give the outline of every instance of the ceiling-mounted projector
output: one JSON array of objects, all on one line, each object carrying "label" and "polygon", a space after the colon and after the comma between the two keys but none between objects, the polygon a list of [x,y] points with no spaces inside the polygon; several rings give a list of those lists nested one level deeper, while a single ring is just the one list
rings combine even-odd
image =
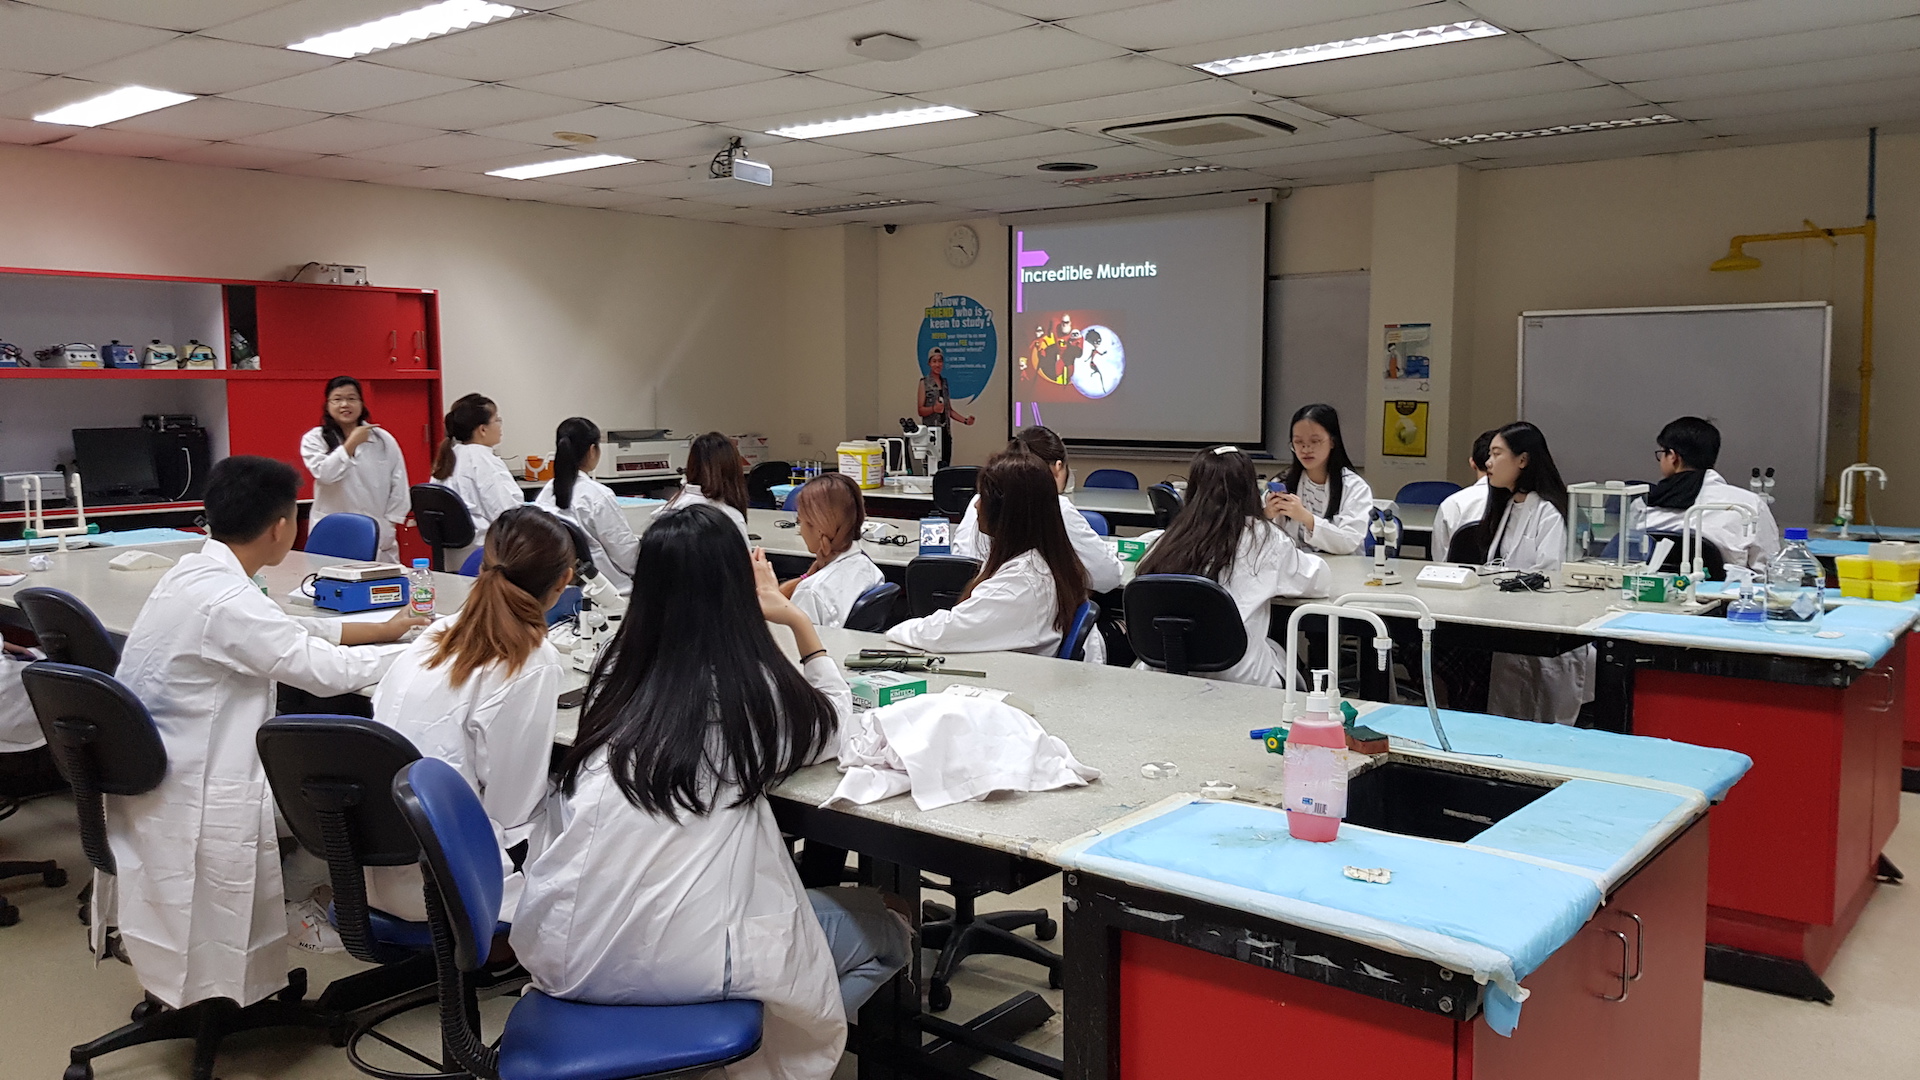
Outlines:
[{"label": "ceiling-mounted projector", "polygon": [[768,164],[747,158],[739,136],[730,139],[727,147],[716,154],[710,164],[709,174],[711,178],[731,178],[762,186],[772,186],[773,180],[772,167]]}]

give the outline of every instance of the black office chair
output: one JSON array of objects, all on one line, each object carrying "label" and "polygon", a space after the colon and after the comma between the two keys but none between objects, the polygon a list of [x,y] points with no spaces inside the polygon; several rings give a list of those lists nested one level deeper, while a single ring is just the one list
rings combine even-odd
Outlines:
[{"label": "black office chair", "polygon": [[976,491],[980,469],[976,466],[954,466],[940,469],[933,475],[932,488],[933,501],[937,510],[956,519],[964,514]]},{"label": "black office chair", "polygon": [[[1058,924],[1045,909],[1013,910],[980,914],[975,911],[978,899],[994,891],[957,880],[944,884],[922,878],[921,887],[947,893],[955,900],[951,907],[928,901],[922,902],[921,947],[940,950],[928,983],[927,1004],[932,1011],[943,1011],[951,1005],[950,979],[967,957],[981,954],[1000,955],[1035,963],[1047,969],[1051,989],[1061,987],[1062,957],[1039,943],[1051,940],[1058,934]],[[1032,926],[1036,941],[1019,936],[1015,931]]]},{"label": "black office chair", "polygon": [[[1726,561],[1724,552],[1711,540],[1701,536],[1699,546],[1700,557],[1709,581],[1726,581]],[[1678,532],[1650,531],[1646,535],[1646,550],[1650,553],[1661,539],[1671,539],[1674,545],[1658,570],[1664,573],[1679,573],[1682,556],[1681,546],[1682,534]]]},{"label": "black office chair", "polygon": [[893,609],[902,592],[901,586],[892,582],[882,582],[864,591],[849,611],[843,623],[845,629],[877,633],[883,632],[891,626]]},{"label": "black office chair", "polygon": [[1150,485],[1147,491],[1153,515],[1154,528],[1166,529],[1183,505],[1183,499],[1179,492],[1169,483],[1162,482]]},{"label": "black office chair", "polygon": [[967,586],[979,572],[981,565],[977,560],[956,556],[922,555],[910,560],[905,574],[909,616],[917,618],[954,607],[959,601]]},{"label": "black office chair", "polygon": [[[113,874],[116,866],[107,835],[104,795],[135,796],[154,789],[166,775],[167,755],[151,716],[139,700],[112,677],[82,666],[42,660],[23,673],[23,682],[60,771],[74,791],[82,847],[89,861],[98,871]],[[194,1039],[193,1080],[211,1080],[219,1044],[231,1033],[270,1027],[333,1028],[332,1018],[301,1003],[306,987],[305,969],[293,969],[287,986],[273,996],[245,1007],[228,998],[204,999],[175,1010],[149,995],[133,1010],[130,1024],[72,1049],[64,1080],[92,1080],[92,1059],[130,1046],[175,1039]]]},{"label": "black office chair", "polygon": [[1179,675],[1224,671],[1239,662],[1249,646],[1244,624],[1232,596],[1214,580],[1195,575],[1154,574],[1137,577],[1125,587],[1124,598],[1128,639],[1137,656],[1151,667]]},{"label": "black office chair", "polygon": [[777,485],[789,483],[792,477],[792,465],[785,461],[766,461],[752,467],[747,474],[747,487],[750,507],[766,509],[781,509],[781,500],[777,499],[771,489]]},{"label": "black office chair", "polygon": [[434,482],[412,485],[410,496],[413,519],[422,539],[431,549],[431,570],[445,572],[445,552],[462,548],[472,544],[476,534],[469,509],[461,498],[449,488]]},{"label": "black office chair", "polygon": [[34,587],[19,590],[15,597],[48,660],[58,663],[82,666],[111,675],[118,667],[119,651],[97,617],[81,600],[69,593],[53,588]]},{"label": "black office chair", "polygon": [[[0,754],[0,822],[12,817],[26,800],[65,789],[57,776],[48,776],[50,756],[44,747],[22,752]],[[68,873],[54,861],[0,860],[0,880],[38,875],[44,888],[57,889],[68,884]],[[0,895],[0,927],[16,925],[20,919],[19,908]],[[13,664],[19,661],[0,659],[0,664]]]}]

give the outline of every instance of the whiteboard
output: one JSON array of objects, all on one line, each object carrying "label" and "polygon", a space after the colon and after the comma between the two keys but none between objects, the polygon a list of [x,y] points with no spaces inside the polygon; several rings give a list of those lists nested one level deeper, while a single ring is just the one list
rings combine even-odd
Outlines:
[{"label": "whiteboard", "polygon": [[1519,317],[1519,415],[1542,428],[1565,481],[1659,480],[1655,436],[1668,421],[1688,414],[1707,418],[1719,427],[1724,441],[1716,468],[1732,483],[1744,486],[1754,467],[1776,469],[1774,517],[1782,526],[1815,522],[1823,497],[1832,308],[1821,302],[1752,305],[1525,312]]},{"label": "whiteboard", "polygon": [[1331,404],[1340,412],[1342,435],[1354,465],[1364,465],[1367,442],[1367,378],[1370,275],[1363,271],[1281,276],[1268,281],[1267,388],[1267,439],[1270,452],[1282,462],[1290,459],[1288,420],[1303,405],[1319,402]]}]

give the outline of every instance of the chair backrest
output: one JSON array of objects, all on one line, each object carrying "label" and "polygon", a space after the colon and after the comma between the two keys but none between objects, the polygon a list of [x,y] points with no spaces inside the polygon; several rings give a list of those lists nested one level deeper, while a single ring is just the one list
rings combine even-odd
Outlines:
[{"label": "chair backrest", "polygon": [[963,515],[976,490],[980,469],[976,466],[954,466],[938,470],[934,475],[932,483],[933,501],[937,509],[950,516]]},{"label": "chair backrest", "polygon": [[792,465],[785,461],[767,461],[753,466],[748,472],[746,481],[750,507],[769,509],[776,508],[778,504],[771,489],[777,485],[787,483],[791,479]]},{"label": "chair backrest", "polygon": [[363,514],[341,512],[329,514],[311,527],[305,549],[308,553],[357,561],[372,561],[377,557],[379,545],[379,527],[374,519]]},{"label": "chair backrest", "polygon": [[781,506],[782,510],[790,512],[796,511],[800,485],[795,485],[787,494]]},{"label": "chair backrest", "polygon": [[1170,483],[1162,482],[1150,486],[1147,490],[1156,528],[1164,529],[1168,526],[1183,504],[1182,496]]},{"label": "chair backrest", "polygon": [[1063,637],[1061,645],[1056,654],[1058,658],[1079,661],[1086,660],[1086,644],[1091,634],[1096,630],[1098,607],[1091,599],[1081,603],[1072,622]]},{"label": "chair backrest", "polygon": [[458,571],[461,576],[472,577],[477,577],[479,569],[484,557],[484,548],[477,548],[468,554]]},{"label": "chair backrest", "polygon": [[864,591],[856,600],[848,612],[843,624],[845,629],[879,633],[889,628],[892,610],[902,591],[900,585],[892,582],[881,582]]},{"label": "chair backrest", "polygon": [[1126,470],[1104,468],[1095,470],[1087,476],[1083,486],[1089,487],[1136,490],[1140,487],[1137,475]]},{"label": "chair backrest", "polygon": [[[1664,573],[1679,573],[1682,555],[1681,548],[1682,536],[1681,532],[1651,531],[1646,534],[1646,546],[1649,553],[1663,539],[1672,539],[1672,548],[1658,570]],[[1726,581],[1726,562],[1724,552],[1710,539],[1701,536],[1699,545],[1700,555],[1708,580]]]},{"label": "chair backrest", "polygon": [[152,790],[165,776],[169,759],[148,709],[125,687],[109,675],[85,666],[40,660],[21,672],[22,682],[61,774],[73,789],[83,849],[93,867],[112,874],[116,868],[107,838],[103,795],[134,796]]},{"label": "chair backrest", "polygon": [[303,849],[326,861],[334,895],[335,922],[348,952],[364,962],[381,963],[404,956],[380,947],[372,935],[363,867],[413,865],[419,858],[418,844],[392,798],[394,775],[421,756],[412,743],[397,731],[373,720],[338,715],[285,715],[272,719],[256,731],[255,745],[282,817]]},{"label": "chair backrest", "polygon": [[1151,666],[1177,674],[1224,671],[1239,662],[1249,646],[1244,624],[1232,596],[1214,580],[1194,575],[1155,574],[1137,577],[1125,587],[1124,600],[1129,642],[1137,655]]},{"label": "chair backrest", "polygon": [[954,607],[968,584],[978,573],[982,564],[975,560],[957,556],[923,555],[911,559],[906,570],[906,586],[909,616],[917,618]]},{"label": "chair backrest", "polygon": [[98,619],[86,604],[73,595],[58,589],[35,587],[20,589],[15,596],[48,659],[58,663],[79,665],[111,675],[117,668],[120,652]]},{"label": "chair backrest", "polygon": [[1079,510],[1082,515],[1096,535],[1103,536],[1111,535],[1110,526],[1104,514],[1096,511],[1086,510]]},{"label": "chair backrest", "polygon": [[475,534],[471,515],[463,500],[449,488],[435,483],[414,484],[410,490],[410,500],[414,521],[422,540],[432,548],[432,569],[444,570],[444,550],[464,547],[474,542]]},{"label": "chair backrest", "polygon": [[1448,497],[1461,489],[1460,485],[1445,480],[1431,480],[1409,482],[1400,488],[1394,499],[1397,504],[1438,505]]}]

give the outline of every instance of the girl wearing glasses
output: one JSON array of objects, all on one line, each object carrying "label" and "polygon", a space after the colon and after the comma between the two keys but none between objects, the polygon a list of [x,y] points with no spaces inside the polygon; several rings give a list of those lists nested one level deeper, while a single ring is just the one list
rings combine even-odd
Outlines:
[{"label": "girl wearing glasses", "polygon": [[1282,529],[1300,547],[1332,554],[1350,554],[1359,550],[1367,534],[1373,495],[1368,484],[1352,469],[1342,436],[1337,411],[1328,404],[1309,404],[1296,411],[1290,426],[1293,461],[1283,478],[1289,493],[1279,495]]},{"label": "girl wearing glasses", "polygon": [[395,438],[372,422],[359,381],[341,375],[327,382],[322,424],[305,433],[299,445],[303,462],[314,479],[314,495],[309,528],[331,513],[359,513],[376,521],[379,532],[378,559],[389,563],[399,560],[394,526],[406,520],[410,510],[410,491],[403,454]]}]

